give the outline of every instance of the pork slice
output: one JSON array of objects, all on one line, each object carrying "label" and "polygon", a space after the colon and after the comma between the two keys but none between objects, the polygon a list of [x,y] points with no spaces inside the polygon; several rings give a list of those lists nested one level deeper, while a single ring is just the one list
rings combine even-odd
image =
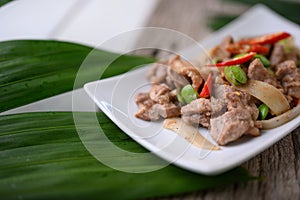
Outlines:
[{"label": "pork slice", "polygon": [[153,85],[151,89],[150,90],[149,95],[150,99],[151,99],[157,103],[162,104],[171,102],[174,98],[171,92],[171,89],[165,84],[164,83],[157,85]]},{"label": "pork slice", "polygon": [[135,114],[136,117],[147,121],[154,121],[158,120],[162,118],[179,117],[180,115],[180,108],[178,108],[175,104],[171,103],[165,104],[161,104],[156,103],[151,106],[152,107],[140,106],[138,111]]},{"label": "pork slice", "polygon": [[272,53],[271,51],[270,61],[272,66],[275,66],[281,62],[285,59],[285,53],[284,46],[282,44],[276,43],[273,48]]},{"label": "pork slice", "polygon": [[244,92],[238,91],[231,86],[227,87],[225,91],[226,91],[226,96],[225,96],[227,104],[227,110],[232,110],[236,108],[243,107],[246,105],[247,105],[251,98],[251,96]]},{"label": "pork slice", "polygon": [[276,71],[276,75],[279,79],[283,79],[286,75],[290,75],[294,73],[297,73],[297,68],[295,62],[292,60],[288,60],[283,62],[278,65],[277,66]]},{"label": "pork slice", "polygon": [[180,59],[180,55],[176,55],[171,59],[169,61],[168,78],[167,76],[168,80],[171,80],[178,90],[179,89],[183,87],[183,86],[187,84],[191,84],[194,89],[198,90],[203,81],[203,79],[198,69],[193,66],[190,62]]},{"label": "pork slice", "polygon": [[248,71],[247,76],[251,79],[262,81],[270,77],[269,73],[260,60],[261,59],[255,58],[250,64],[248,68]]},{"label": "pork slice", "polygon": [[282,87],[279,81],[276,80],[274,76],[273,78],[268,71],[264,66],[259,59],[254,59],[250,64],[248,68],[247,76],[251,79],[265,82],[281,90],[282,90]]},{"label": "pork slice", "polygon": [[151,99],[150,98],[149,93],[138,93],[135,97],[135,101],[139,108],[139,109],[135,114],[136,117],[147,121],[150,121],[151,119],[149,115],[148,110],[156,103]]},{"label": "pork slice", "polygon": [[[221,81],[221,83],[214,83],[212,88],[211,95],[217,99],[225,99],[226,93],[225,88],[229,86],[228,85],[224,85]],[[218,79],[219,81],[219,78]]]},{"label": "pork slice", "polygon": [[180,89],[184,86],[188,84],[189,84],[189,82],[183,75],[179,74],[170,68],[168,68],[167,71],[166,82],[170,88],[175,88]]},{"label": "pork slice", "polygon": [[211,97],[211,117],[214,118],[219,116],[223,114],[227,111],[227,105],[225,99],[217,99],[213,97]]},{"label": "pork slice", "polygon": [[136,103],[139,107],[139,109],[135,114],[136,117],[147,121],[154,120],[158,120],[161,118],[177,117],[180,116],[180,108],[175,105],[175,95],[166,84],[163,83],[158,85],[153,85],[149,92],[150,93],[140,93],[135,96],[135,101]]},{"label": "pork slice", "polygon": [[139,118],[146,121],[157,120],[159,119],[159,114],[155,119],[151,119],[150,115],[149,117],[149,110],[151,107],[149,108],[145,108],[147,107],[140,106],[138,111],[135,113],[135,117]]},{"label": "pork slice", "polygon": [[254,135],[259,133],[259,131],[255,126],[255,124],[252,118],[251,113],[246,110],[242,108],[237,108],[227,112],[223,115],[220,116],[216,118],[212,118],[210,121],[211,126],[210,133],[212,137],[218,144],[223,145],[236,140],[242,136],[243,135],[248,133]]},{"label": "pork slice", "polygon": [[298,98],[299,100],[300,96],[300,71],[297,67],[294,60],[287,60],[277,65],[276,71],[276,75],[281,82],[282,85],[284,90],[285,94],[291,97]]},{"label": "pork slice", "polygon": [[290,49],[288,53],[286,55],[285,60],[294,60],[292,61],[297,62],[299,59],[299,54],[298,50],[299,51],[297,47],[290,47]]},{"label": "pork slice", "polygon": [[138,93],[135,97],[135,103],[138,105],[142,105],[149,108],[150,107],[154,104],[156,103],[154,101],[150,99],[149,93]]},{"label": "pork slice", "polygon": [[205,114],[193,114],[189,115],[184,115],[182,116],[182,120],[187,124],[196,125],[200,125],[204,127],[209,127],[210,125],[210,116]]},{"label": "pork slice", "polygon": [[149,112],[149,116],[151,120],[157,120],[161,117],[164,118],[179,117],[180,115],[180,110],[176,105],[172,103],[167,103],[169,104],[155,104],[150,108],[148,112]]},{"label": "pork slice", "polygon": [[157,63],[153,64],[149,71],[148,72],[146,76],[150,83],[154,84],[158,84],[166,82],[167,71],[167,67],[166,63],[162,62],[163,63]]},{"label": "pork slice", "polygon": [[204,98],[199,98],[186,105],[181,108],[181,112],[183,121],[188,124],[200,124],[205,127],[209,127],[210,118],[212,109],[211,110],[211,105],[209,100]]},{"label": "pork slice", "polygon": [[[255,136],[259,134],[259,129],[260,125],[256,122],[259,112],[251,96],[243,91],[237,91],[233,86],[223,85],[223,99],[218,99],[219,101],[223,100],[226,109],[223,108],[223,113],[221,112],[217,115],[213,115],[210,121],[210,133],[212,137],[218,144],[223,145],[238,139],[240,137],[245,134],[250,134]],[[214,101],[212,97],[212,102]]]}]

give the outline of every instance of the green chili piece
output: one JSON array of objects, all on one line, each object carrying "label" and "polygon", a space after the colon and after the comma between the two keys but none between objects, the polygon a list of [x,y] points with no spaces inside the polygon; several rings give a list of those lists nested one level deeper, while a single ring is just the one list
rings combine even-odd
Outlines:
[{"label": "green chili piece", "polygon": [[267,105],[263,104],[262,104],[258,107],[260,119],[263,120],[266,118],[269,112],[269,109]]},{"label": "green chili piece", "polygon": [[198,98],[198,94],[197,93],[191,85],[187,85],[183,87],[181,91],[181,95],[184,100],[187,104]]},{"label": "green chili piece", "polygon": [[239,83],[243,84],[247,83],[247,76],[243,69],[242,69],[238,66],[231,66],[230,68],[234,77]]},{"label": "green chili piece", "polygon": [[254,58],[256,58],[260,59],[260,60],[265,67],[269,67],[271,63],[270,62],[266,57],[260,54],[256,54],[255,56],[254,54]]},{"label": "green chili piece", "polygon": [[180,93],[177,93],[176,95],[177,99],[181,104],[185,104],[185,102],[183,98]]},{"label": "green chili piece", "polygon": [[224,68],[224,73],[227,80],[231,83],[235,85],[240,85],[235,78],[231,70],[231,66],[228,66]]},{"label": "green chili piece", "polygon": [[243,70],[238,66],[234,65],[235,66],[229,66],[224,68],[224,72],[226,77],[228,81],[235,85],[238,85],[247,83],[247,76]]}]

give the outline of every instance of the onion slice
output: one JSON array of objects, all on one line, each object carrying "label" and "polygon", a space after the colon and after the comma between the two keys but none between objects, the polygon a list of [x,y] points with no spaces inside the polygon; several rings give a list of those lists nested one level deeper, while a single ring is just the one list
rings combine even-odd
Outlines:
[{"label": "onion slice", "polygon": [[299,116],[300,112],[300,104],[299,104],[291,110],[288,111],[278,116],[267,120],[263,120],[261,121],[262,125],[262,129],[269,129],[278,127],[291,120],[298,116]]},{"label": "onion slice", "polygon": [[238,90],[241,90],[255,97],[261,101],[269,107],[271,114],[278,116],[279,115],[289,110],[290,109],[290,105],[285,97],[278,89],[271,85],[267,83],[261,81],[253,80],[248,80],[247,84],[243,85],[235,86]]},{"label": "onion slice", "polygon": [[164,128],[168,129],[173,131],[185,139],[189,142],[197,147],[204,149],[215,150],[220,150],[220,147],[214,145],[204,138],[200,133],[197,128],[191,125],[186,124],[180,119],[182,118],[169,118],[164,120]]}]

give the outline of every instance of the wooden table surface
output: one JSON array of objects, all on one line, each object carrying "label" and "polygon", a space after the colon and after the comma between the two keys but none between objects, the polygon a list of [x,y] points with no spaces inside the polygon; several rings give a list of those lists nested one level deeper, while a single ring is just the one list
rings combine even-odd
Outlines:
[{"label": "wooden table surface", "polygon": [[[296,130],[265,151],[256,156],[242,165],[248,170],[251,175],[263,177],[263,181],[253,181],[245,183],[241,183],[228,186],[201,191],[178,196],[174,196],[162,199],[202,199],[206,200],[229,199],[233,200],[250,199],[260,200],[261,199],[300,199],[300,126]],[[163,27],[176,30],[188,35],[196,40],[202,39],[212,31],[207,28],[207,20],[217,13],[227,13],[240,14],[248,8],[246,6],[230,4],[228,2],[225,4],[217,0],[161,0],[158,4],[148,23],[148,26]],[[172,49],[177,50],[184,48],[186,44],[181,44],[177,41],[159,41],[157,42],[164,43]]]}]

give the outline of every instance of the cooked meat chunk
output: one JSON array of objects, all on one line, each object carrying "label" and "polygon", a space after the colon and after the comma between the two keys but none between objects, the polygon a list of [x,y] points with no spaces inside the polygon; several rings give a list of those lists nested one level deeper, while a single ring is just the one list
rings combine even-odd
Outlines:
[{"label": "cooked meat chunk", "polygon": [[149,109],[152,107],[148,108],[141,106],[143,107],[139,107],[139,110],[135,113],[135,117],[139,118],[146,121],[151,121],[151,118],[149,114]]},{"label": "cooked meat chunk", "polygon": [[270,77],[269,72],[267,70],[264,66],[259,59],[254,59],[250,64],[248,68],[248,72],[247,74],[249,78],[256,80],[263,81],[268,78]]},{"label": "cooked meat chunk", "polygon": [[163,118],[177,117],[180,116],[180,110],[176,105],[172,103],[167,103],[169,104],[154,104],[149,108],[143,107],[143,106],[136,112],[135,116],[141,119],[148,121],[154,120],[158,120],[162,117]]},{"label": "cooked meat chunk", "polygon": [[275,87],[279,89],[282,89],[282,87],[280,83],[273,77],[272,77],[268,71],[264,66],[259,59],[254,59],[250,64],[248,68],[248,72],[247,75],[250,79],[262,81],[274,86]]},{"label": "cooked meat chunk", "polygon": [[224,83],[223,79],[219,76],[220,77],[216,77],[215,82],[212,87],[211,95],[217,99],[225,99],[225,87],[231,87],[222,83]]},{"label": "cooked meat chunk", "polygon": [[259,132],[258,128],[255,127],[255,124],[250,113],[246,110],[241,107],[227,112],[223,115],[220,116],[216,118],[211,119],[210,124],[211,122],[211,128],[210,133],[212,137],[218,144],[223,145],[236,140],[242,136],[243,135],[248,133],[251,134],[257,135]]},{"label": "cooked meat chunk", "polygon": [[223,99],[217,99],[213,97],[211,97],[211,117],[214,118],[219,116],[223,114],[227,111],[227,105],[225,100]]},{"label": "cooked meat chunk", "polygon": [[189,82],[183,75],[177,73],[173,70],[169,68],[168,67],[166,80],[167,84],[172,88],[175,88],[180,89],[184,86],[190,83]]},{"label": "cooked meat chunk", "polygon": [[277,65],[276,70],[276,74],[281,82],[282,85],[285,93],[289,96],[294,97],[299,99],[300,97],[300,69],[298,68],[293,60],[287,60]]},{"label": "cooked meat chunk", "polygon": [[257,107],[252,101],[251,96],[243,92],[237,91],[231,86],[224,86],[224,91],[223,95],[227,104],[227,112],[219,116],[215,117],[210,120],[210,126],[211,128],[210,133],[215,141],[220,145],[224,145],[232,141],[236,140],[240,137],[245,134],[257,135],[259,132],[258,128],[260,124],[255,122],[259,113]]},{"label": "cooked meat chunk", "polygon": [[227,87],[225,87],[225,96],[227,103],[227,108],[228,110],[232,110],[239,107],[242,107],[247,104],[247,103],[250,99],[250,96],[247,94],[243,92],[237,91],[231,86]]},{"label": "cooked meat chunk", "polygon": [[181,108],[181,112],[183,121],[188,124],[200,124],[205,127],[209,127],[211,112],[212,111],[210,102],[208,99],[200,98],[201,99],[197,99],[186,105]]},{"label": "cooked meat chunk", "polygon": [[150,119],[151,120],[156,120],[160,119],[160,117],[164,118],[177,117],[180,115],[180,110],[176,105],[172,103],[167,103],[169,104],[154,104],[148,111]]},{"label": "cooked meat chunk", "polygon": [[285,54],[284,46],[282,44],[278,43],[276,43],[273,48],[273,50],[270,57],[270,61],[273,66],[277,65],[278,64],[284,60]]},{"label": "cooked meat chunk", "polygon": [[156,103],[151,99],[150,98],[149,93],[138,93],[135,97],[135,101],[137,105],[147,107],[145,108],[149,108],[154,104]]},{"label": "cooked meat chunk", "polygon": [[186,68],[182,69],[182,75],[183,75],[191,80],[192,87],[193,87],[197,92],[200,86],[201,86],[203,82],[203,78],[201,77],[200,73],[197,69],[193,67],[188,67],[190,68]]},{"label": "cooked meat chunk", "polygon": [[171,93],[171,89],[165,84],[161,84],[157,85],[153,85],[149,93],[150,98],[157,103],[162,104],[171,102],[174,98],[173,93]]},{"label": "cooked meat chunk", "polygon": [[153,65],[147,75],[147,77],[152,84],[156,84],[165,83],[172,89],[176,89],[174,88],[180,89],[184,86],[188,84],[191,84],[195,90],[199,90],[198,89],[203,82],[203,79],[200,74],[198,70],[190,63],[186,61],[182,60],[181,60],[179,55],[177,55],[170,59],[168,63],[167,62],[163,62],[159,63]]},{"label": "cooked meat chunk", "polygon": [[299,56],[298,52],[299,50],[294,46],[289,45],[285,47],[283,44],[277,43],[274,46],[273,50],[271,54],[270,59],[272,66],[275,66],[282,62],[286,60],[292,60],[296,62],[299,60]]},{"label": "cooked meat chunk", "polygon": [[240,91],[236,91],[233,87],[229,86],[230,87],[226,88],[226,92],[227,110],[230,111],[239,108],[243,108],[249,112],[254,120],[256,120],[259,114],[259,112],[252,98],[249,94]]},{"label": "cooked meat chunk", "polygon": [[150,82],[150,83],[155,84],[164,83],[166,81],[167,71],[167,63],[163,62],[161,63],[157,63],[153,65],[152,66],[148,72],[147,77]]},{"label": "cooked meat chunk", "polygon": [[139,110],[136,112],[135,116],[141,119],[149,121],[152,120],[158,120],[162,117],[163,118],[176,117],[180,116],[180,108],[175,105],[175,98],[174,94],[166,84],[161,84],[157,85],[153,85],[149,93],[140,93],[135,96],[135,101],[138,106],[139,106]]},{"label": "cooked meat chunk", "polygon": [[[187,83],[191,83],[192,87],[197,91],[203,81],[203,79],[199,71],[190,63],[186,61],[180,59],[180,56],[176,55],[176,56],[172,58],[169,62],[169,64],[171,71],[173,70],[174,72],[180,75],[181,75],[188,80]],[[181,80],[172,79],[172,81],[176,83],[176,82],[180,81],[181,83],[186,82]]]},{"label": "cooked meat chunk", "polygon": [[293,46],[291,46],[290,48],[289,46],[288,52],[286,54],[285,60],[294,60],[292,61],[297,62],[299,59],[299,54],[298,50],[299,51],[297,47]]}]

